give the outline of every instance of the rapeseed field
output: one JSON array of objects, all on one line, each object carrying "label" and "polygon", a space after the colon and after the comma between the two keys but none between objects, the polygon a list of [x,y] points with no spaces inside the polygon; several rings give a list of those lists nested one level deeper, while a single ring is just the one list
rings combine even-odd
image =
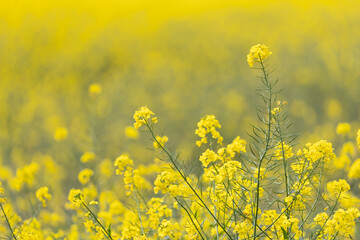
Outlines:
[{"label": "rapeseed field", "polygon": [[302,239],[360,239],[359,224],[360,210],[360,40],[360,2],[353,0],[344,1],[224,0],[145,1],[22,0],[16,1],[2,0],[0,7],[0,238],[22,240],[138,239]]}]

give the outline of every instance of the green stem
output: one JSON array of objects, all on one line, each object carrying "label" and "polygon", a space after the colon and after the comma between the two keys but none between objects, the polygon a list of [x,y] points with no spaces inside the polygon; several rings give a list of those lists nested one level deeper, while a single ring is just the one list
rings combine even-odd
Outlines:
[{"label": "green stem", "polygon": [[17,239],[11,226],[8,218],[5,212],[1,203],[0,202],[0,207],[3,214],[7,223],[9,229],[14,239],[17,240]]},{"label": "green stem", "polygon": [[81,203],[88,211],[92,217],[102,229],[104,233],[104,234],[109,240],[113,240],[110,233],[107,231],[98,219],[97,217],[86,204],[82,201],[81,202]]},{"label": "green stem", "polygon": [[226,228],[222,225],[216,217],[208,207],[202,199],[197,192],[189,182],[186,177],[179,168],[172,156],[170,154],[164,147],[156,138],[153,131],[149,125],[146,118],[144,116],[145,124],[149,130],[154,140],[160,147],[165,153],[168,157],[178,173],[179,173],[182,178],[189,187],[191,191],[192,191],[202,204],[208,212],[217,223],[222,229],[224,232],[229,238],[229,239],[233,239],[231,235],[227,232]]},{"label": "green stem", "polygon": [[138,199],[136,195],[136,189],[134,185],[134,189],[135,188],[133,192],[134,192],[134,197],[137,207],[138,216],[140,223],[141,231],[143,235],[145,235],[144,232],[142,221],[141,215],[140,206]]},{"label": "green stem", "polygon": [[257,221],[259,212],[259,208],[260,188],[260,183],[261,175],[260,177],[261,169],[261,165],[267,153],[270,144],[271,124],[271,119],[272,115],[271,111],[272,107],[272,95],[271,86],[268,81],[268,79],[262,59],[260,57],[260,62],[262,71],[264,75],[265,84],[268,89],[269,93],[268,100],[267,106],[268,104],[268,129],[266,137],[266,145],[263,153],[261,157],[258,165],[257,184],[256,193],[255,214],[253,224],[254,228],[253,237],[254,240],[256,239],[257,225]]},{"label": "green stem", "polygon": [[[193,220],[188,209],[181,203],[180,202],[175,196],[174,198],[177,202],[185,211],[189,217],[193,225],[199,234],[201,238],[201,239],[205,240],[201,233],[196,224]],[[200,227],[200,225],[195,215],[195,218],[197,221],[199,225]],[[192,212],[191,209],[190,211]],[[194,215],[193,212],[192,214]],[[206,235],[205,236],[206,238]]]}]

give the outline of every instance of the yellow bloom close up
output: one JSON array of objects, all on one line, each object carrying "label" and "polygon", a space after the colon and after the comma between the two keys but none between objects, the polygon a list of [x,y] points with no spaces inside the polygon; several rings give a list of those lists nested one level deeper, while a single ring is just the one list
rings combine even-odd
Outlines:
[{"label": "yellow bloom close up", "polygon": [[247,61],[251,68],[257,62],[261,63],[262,62],[273,53],[271,52],[270,52],[268,47],[263,44],[259,44],[252,46],[248,55],[247,56]]},{"label": "yellow bloom close up", "polygon": [[135,111],[135,113],[133,117],[135,121],[134,126],[135,129],[137,129],[143,125],[145,125],[149,123],[148,119],[152,118],[151,119],[152,123],[156,123],[157,122],[157,118],[156,117],[150,118],[152,117],[150,116],[155,114],[146,106],[142,107],[139,110]]}]

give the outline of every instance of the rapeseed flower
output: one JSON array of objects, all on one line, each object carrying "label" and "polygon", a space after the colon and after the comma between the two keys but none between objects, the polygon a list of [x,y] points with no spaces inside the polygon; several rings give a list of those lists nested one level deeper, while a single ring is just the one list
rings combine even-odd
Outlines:
[{"label": "rapeseed flower", "polygon": [[48,189],[48,187],[43,187],[39,188],[36,192],[36,195],[37,199],[41,202],[43,207],[46,207],[47,205],[47,201],[51,200],[51,194],[49,194]]},{"label": "rapeseed flower", "polygon": [[78,179],[80,183],[84,185],[90,181],[91,176],[93,176],[94,172],[90,169],[87,168],[87,169],[82,170],[78,175]]},{"label": "rapeseed flower", "polygon": [[84,163],[90,162],[94,160],[95,160],[96,156],[95,153],[91,152],[86,152],[81,156],[80,161]]},{"label": "rapeseed flower", "polygon": [[336,133],[339,135],[346,136],[351,130],[351,125],[349,123],[343,122],[345,123],[339,123],[336,128]]},{"label": "rapeseed flower", "polygon": [[199,136],[201,140],[196,142],[197,146],[199,147],[204,143],[208,143],[208,141],[207,134],[211,134],[211,135],[213,139],[217,139],[217,143],[221,145],[222,145],[223,138],[220,134],[216,129],[217,128],[221,128],[221,126],[218,121],[215,117],[214,115],[207,115],[199,121],[197,125],[198,129],[195,130],[195,134]]},{"label": "rapeseed flower", "polygon": [[89,91],[89,95],[92,97],[94,97],[100,95],[102,91],[102,89],[101,85],[97,83],[94,83],[90,85],[88,91]]},{"label": "rapeseed flower", "polygon": [[125,136],[130,139],[137,139],[139,135],[139,133],[137,129],[131,126],[126,126],[124,132],[125,132]]},{"label": "rapeseed flower", "polygon": [[263,44],[259,44],[252,46],[248,55],[247,56],[247,61],[251,68],[257,62],[262,62],[272,54],[272,52],[270,52],[268,47]]},{"label": "rapeseed flower", "polygon": [[351,166],[348,172],[348,175],[349,179],[353,179],[360,178],[360,157],[358,160],[357,158]]},{"label": "rapeseed flower", "polygon": [[7,202],[6,201],[6,198],[2,197],[3,193],[4,195],[4,190],[1,186],[2,184],[0,181],[0,204],[3,203]]},{"label": "rapeseed flower", "polygon": [[331,196],[337,198],[343,193],[345,193],[350,190],[350,186],[347,182],[347,181],[343,179],[339,179],[338,181],[334,180],[336,181],[328,182],[327,185],[327,189]]},{"label": "rapeseed flower", "polygon": [[143,125],[147,124],[149,119],[151,118],[151,121],[152,123],[156,123],[157,122],[157,118],[155,117],[150,117],[155,114],[146,106],[140,108],[136,111],[133,117],[135,121],[134,126],[135,129],[137,129]]},{"label": "rapeseed flower", "polygon": [[61,141],[66,139],[68,135],[68,131],[67,128],[63,127],[60,127],[56,128],[56,129],[54,133],[54,139],[57,141]]}]

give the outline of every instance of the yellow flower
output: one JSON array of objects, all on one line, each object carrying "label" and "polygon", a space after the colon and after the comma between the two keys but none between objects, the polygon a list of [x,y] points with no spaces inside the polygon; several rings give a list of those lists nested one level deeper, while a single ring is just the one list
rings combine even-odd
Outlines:
[{"label": "yellow flower", "polygon": [[45,239],[41,230],[41,226],[37,219],[33,218],[30,219],[26,220],[22,223],[22,225],[17,228],[15,228],[14,233],[16,237],[17,235],[17,239],[26,240],[41,239]]},{"label": "yellow flower", "polygon": [[273,53],[271,52],[270,52],[268,47],[263,44],[259,44],[252,46],[248,55],[247,56],[247,61],[251,68],[257,62],[262,62]]},{"label": "yellow flower", "polygon": [[13,190],[20,191],[25,184],[29,187],[33,186],[35,183],[35,177],[40,168],[38,164],[34,162],[30,163],[32,164],[26,165],[22,168],[18,168],[16,172],[16,176],[10,179],[9,184],[10,182],[10,186]]},{"label": "yellow flower", "polygon": [[350,186],[347,182],[347,181],[343,179],[339,179],[338,181],[334,181],[327,183],[327,189],[330,194],[335,197],[339,197],[341,193],[344,193],[350,190]]},{"label": "yellow flower", "polygon": [[355,161],[351,166],[349,170],[348,175],[349,179],[360,178],[360,158],[358,159],[355,160]]},{"label": "yellow flower", "polygon": [[82,203],[84,199],[84,195],[80,189],[71,189],[68,196],[68,200],[69,200],[71,204],[72,202],[72,207],[80,207],[80,206]]},{"label": "yellow flower", "polygon": [[325,223],[328,219],[328,217],[327,213],[323,212],[324,213],[320,213],[315,216],[314,220],[316,223],[317,224],[321,226],[325,224]]},{"label": "yellow flower", "polygon": [[165,146],[163,145],[168,141],[168,137],[167,136],[159,137],[161,136],[156,136],[156,141],[153,142],[153,145],[155,149],[157,149]]},{"label": "yellow flower", "polygon": [[158,237],[159,235],[160,239],[164,239],[170,236],[173,236],[173,239],[179,239],[181,236],[179,223],[174,223],[168,220],[164,219],[161,223],[159,228],[158,229]]},{"label": "yellow flower", "polygon": [[360,128],[357,133],[357,138],[356,138],[359,149],[360,147]]},{"label": "yellow flower", "polygon": [[283,160],[281,159],[285,158],[285,160],[290,158],[294,155],[292,151],[292,147],[282,142],[279,142],[275,148],[274,155],[274,157],[278,160]]},{"label": "yellow flower", "polygon": [[45,207],[47,206],[47,204],[46,200],[50,200],[52,196],[48,192],[48,187],[43,187],[39,188],[36,192],[36,196],[39,201],[42,202],[42,206]]},{"label": "yellow flower", "polygon": [[197,125],[199,129],[196,129],[195,134],[199,136],[201,140],[196,142],[197,146],[200,147],[203,143],[207,143],[208,141],[206,135],[210,133],[212,136],[212,138],[217,139],[217,143],[221,145],[222,145],[223,138],[220,134],[216,129],[217,128],[221,128],[221,126],[218,121],[215,117],[214,115],[207,115],[199,121]]},{"label": "yellow flower", "polygon": [[348,134],[350,132],[351,128],[350,124],[345,122],[346,123],[340,123],[337,125],[336,132],[338,135],[342,135],[344,136]]},{"label": "yellow flower", "polygon": [[322,160],[326,163],[328,163],[336,157],[336,156],[333,152],[332,144],[328,142],[325,140],[321,140],[315,143],[308,143],[306,144],[306,148],[304,148],[302,152],[305,157],[305,158],[309,160],[311,164],[314,163],[319,160]]},{"label": "yellow flower", "polygon": [[90,85],[88,91],[89,91],[89,95],[93,97],[94,97],[101,94],[102,90],[102,89],[101,85],[97,84],[98,83],[94,83]]},{"label": "yellow flower", "polygon": [[81,162],[86,163],[94,160],[96,156],[95,153],[91,152],[85,152],[81,157]]},{"label": "yellow flower", "polygon": [[200,157],[199,159],[202,163],[204,167],[207,167],[209,164],[214,162],[219,159],[219,157],[213,150],[207,149]]},{"label": "yellow flower", "polygon": [[126,137],[128,137],[130,139],[137,139],[139,135],[139,134],[137,129],[131,126],[127,126],[125,129],[125,133]]},{"label": "yellow flower", "polygon": [[245,153],[246,151],[246,141],[237,136],[233,141],[233,142],[224,147],[218,149],[217,154],[218,158],[220,159],[222,163],[225,163],[233,160],[237,152],[238,154],[242,152]]},{"label": "yellow flower", "polygon": [[252,232],[253,225],[252,224],[250,221],[244,221],[240,223],[238,223],[235,227],[234,232],[238,234],[240,239],[247,239],[249,235],[249,232]]},{"label": "yellow flower", "polygon": [[3,203],[7,202],[6,201],[6,199],[1,197],[1,196],[4,192],[4,190],[1,186],[2,183],[0,181],[0,204]]},{"label": "yellow flower", "polygon": [[328,239],[335,239],[336,236],[346,236],[353,235],[355,230],[355,221],[360,215],[359,210],[355,208],[351,208],[346,211],[342,209],[338,209],[334,214],[331,220],[326,213],[320,213],[315,216],[314,221],[323,228],[322,233],[323,234],[328,236],[327,240]]},{"label": "yellow flower", "polygon": [[90,200],[89,205],[97,205],[100,204],[96,201],[91,201]]},{"label": "yellow flower", "polygon": [[56,129],[54,135],[54,139],[57,141],[61,141],[67,138],[68,134],[68,132],[67,128],[63,127],[59,127],[57,128]]},{"label": "yellow flower", "polygon": [[[139,110],[135,111],[134,118],[135,122],[133,127],[137,129],[143,125],[145,125],[150,122],[147,120],[151,118],[152,117],[150,116],[155,114],[146,106],[142,107]],[[154,117],[150,120],[154,123],[156,123],[158,118]]]},{"label": "yellow flower", "polygon": [[127,154],[122,154],[122,155],[118,157],[115,161],[114,166],[116,166],[119,168],[117,169],[116,170],[116,174],[119,175],[123,174],[124,170],[129,167],[131,167],[133,166],[133,162],[129,157]]},{"label": "yellow flower", "polygon": [[78,177],[79,182],[84,185],[85,184],[89,182],[91,177],[92,175],[93,177],[94,172],[90,169],[86,169],[82,170],[79,174]]}]

